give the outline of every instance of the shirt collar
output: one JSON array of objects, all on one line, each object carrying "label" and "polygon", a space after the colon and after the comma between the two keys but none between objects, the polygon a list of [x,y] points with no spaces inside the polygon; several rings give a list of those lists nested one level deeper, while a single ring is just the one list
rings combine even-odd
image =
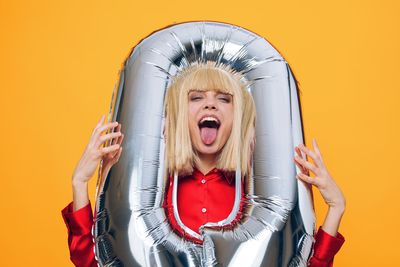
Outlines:
[{"label": "shirt collar", "polygon": [[183,176],[180,178],[192,177],[201,179],[206,178],[207,180],[207,178],[211,179],[216,177],[221,176],[225,178],[230,185],[234,180],[234,176],[235,178],[234,172],[227,172],[214,168],[208,172],[209,173],[204,174],[196,168],[194,166],[193,171],[194,172],[190,175]]}]

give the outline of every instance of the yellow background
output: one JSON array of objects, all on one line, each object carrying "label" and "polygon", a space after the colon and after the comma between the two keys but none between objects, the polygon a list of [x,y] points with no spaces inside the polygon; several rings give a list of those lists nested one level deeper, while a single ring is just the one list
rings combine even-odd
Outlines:
[{"label": "yellow background", "polygon": [[[399,233],[400,176],[397,167],[400,148],[400,102],[399,66],[400,58],[400,10],[398,1],[347,1],[225,1],[104,1],[0,1],[0,102],[3,115],[1,121],[0,250],[1,266],[71,266],[67,245],[67,231],[61,216],[61,209],[71,201],[71,174],[97,121],[108,109],[111,95],[121,64],[133,46],[141,39],[156,30],[171,24],[192,20],[212,20],[236,24],[251,30],[268,39],[287,59],[300,83],[304,122],[307,146],[316,137],[329,170],[346,195],[347,207],[340,230],[347,240],[335,260],[335,266],[397,266],[400,248]],[[320,224],[327,208],[316,191],[317,217]],[[91,182],[90,193],[94,196],[95,178]]]}]

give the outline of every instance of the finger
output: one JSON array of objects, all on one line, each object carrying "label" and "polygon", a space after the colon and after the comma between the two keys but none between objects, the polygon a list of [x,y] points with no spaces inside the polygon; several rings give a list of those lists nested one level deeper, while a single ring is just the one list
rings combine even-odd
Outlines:
[{"label": "finger", "polygon": [[[119,125],[116,127],[114,132],[120,132],[121,126],[121,124],[117,124]],[[114,138],[111,143],[111,145],[113,145],[117,143],[117,140],[121,137],[119,136],[118,138]]]},{"label": "finger", "polygon": [[307,169],[306,169],[301,165],[295,161],[295,163],[299,168],[301,172],[307,175],[309,175],[309,173]]},{"label": "finger", "polygon": [[322,154],[317,143],[315,138],[313,138],[313,147],[316,152],[321,158],[322,161]]},{"label": "finger", "polygon": [[102,125],[104,121],[104,116],[105,118],[104,114],[103,114],[99,121],[97,123],[95,127],[93,128],[92,135],[94,135],[97,129]]},{"label": "finger", "polygon": [[119,149],[120,145],[116,145],[118,144],[110,146],[104,147],[103,146],[100,150],[101,155],[103,156],[111,152],[113,152]]},{"label": "finger", "polygon": [[96,147],[102,146],[101,145],[105,142],[114,138],[114,139],[118,137],[123,133],[119,132],[111,132],[113,133],[106,134],[99,137],[96,143]]},{"label": "finger", "polygon": [[112,122],[110,122],[106,124],[99,128],[99,131],[102,132],[106,130],[110,130],[118,126],[120,124],[116,121]]},{"label": "finger", "polygon": [[119,151],[119,150],[120,149],[116,150],[107,154],[107,158],[108,156],[113,162],[114,160],[117,155]]},{"label": "finger", "polygon": [[304,144],[299,144],[298,148],[302,151],[307,155],[311,157],[313,160],[316,156],[315,152],[306,147]]},{"label": "finger", "polygon": [[318,169],[315,165],[297,156],[296,155],[295,159],[297,162],[308,170],[312,171],[313,173],[317,175]]},{"label": "finger", "polygon": [[116,154],[114,156],[110,158],[110,162],[111,166],[115,164],[117,162],[118,162],[119,159],[121,155],[122,151],[122,147],[119,148],[119,149],[112,153]]},{"label": "finger", "polygon": [[122,151],[123,148],[121,146],[118,151],[117,152],[117,153],[113,159],[113,162],[117,162],[119,159],[121,155]]},{"label": "finger", "polygon": [[120,145],[122,144],[123,137],[124,139],[124,134],[120,134],[122,135],[118,138],[117,144],[121,144]]},{"label": "finger", "polygon": [[300,157],[306,159],[306,158],[307,157],[302,154],[300,149],[299,149],[296,145],[295,150]]},{"label": "finger", "polygon": [[[296,161],[296,156],[295,154],[295,159],[294,161],[297,166],[302,170],[305,169],[303,166]],[[299,149],[296,147],[296,150],[298,157],[303,158],[303,157]]]},{"label": "finger", "polygon": [[318,187],[318,180],[302,173],[298,173],[295,177],[307,183]]},{"label": "finger", "polygon": [[[117,138],[112,139],[115,140],[117,139],[117,142],[112,144],[112,145],[116,144],[121,145],[123,138],[124,135],[122,133],[120,134],[122,135]],[[117,152],[112,153],[111,157],[113,158],[117,155],[115,154],[119,151],[115,151]]]},{"label": "finger", "polygon": [[298,146],[301,150],[302,151],[311,158],[312,158],[314,162],[317,166],[321,166],[322,161],[321,163],[319,156],[316,153],[305,146],[303,145],[305,144],[301,144]]},{"label": "finger", "polygon": [[98,126],[102,125],[104,121],[105,116],[104,113],[98,122],[97,125]]},{"label": "finger", "polygon": [[117,125],[118,127],[118,122],[111,122],[109,123],[108,123],[96,129],[95,133],[94,138],[96,138],[104,132],[105,130],[109,130],[115,128]]}]

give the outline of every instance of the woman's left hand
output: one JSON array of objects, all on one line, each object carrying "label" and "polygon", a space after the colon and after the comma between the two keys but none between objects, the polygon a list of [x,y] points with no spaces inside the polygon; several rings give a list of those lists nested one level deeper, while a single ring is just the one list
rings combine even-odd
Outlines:
[{"label": "woman's left hand", "polygon": [[[314,151],[301,144],[295,149],[298,155],[299,156],[295,156],[295,161],[296,165],[300,168],[301,172],[296,176],[307,183],[311,184],[317,187],[321,194],[324,200],[330,208],[340,209],[344,210],[345,206],[345,199],[342,192],[333,179],[327,169],[324,163],[323,158],[315,139],[313,139],[313,143]],[[313,159],[314,163],[309,162],[302,156],[301,151],[302,151],[308,156]],[[309,177],[309,171],[315,174],[315,177]]]},{"label": "woman's left hand", "polygon": [[[324,200],[329,207],[322,228],[324,231],[333,236],[336,236],[339,228],[340,222],[344,212],[346,203],[342,192],[329,173],[324,163],[323,158],[315,139],[314,137],[313,142],[314,151],[309,149],[302,144],[295,148],[298,156],[295,156],[295,162],[301,171],[296,177],[309,184],[316,186],[320,192]],[[306,157],[303,157],[301,151],[314,160],[314,164],[307,161]],[[309,171],[314,173],[316,177],[309,177]]]}]

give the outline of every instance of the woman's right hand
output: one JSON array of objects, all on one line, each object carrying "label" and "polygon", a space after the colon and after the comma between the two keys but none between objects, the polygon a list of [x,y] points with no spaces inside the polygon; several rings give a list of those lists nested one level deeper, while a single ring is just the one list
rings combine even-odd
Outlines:
[{"label": "woman's right hand", "polygon": [[[74,171],[72,179],[73,193],[73,203],[74,211],[88,204],[89,200],[88,198],[87,187],[88,181],[92,178],[97,167],[101,159],[103,159],[103,169],[108,171],[114,163],[118,160],[122,150],[121,144],[123,137],[123,135],[120,130],[121,126],[118,122],[111,122],[103,125],[105,116],[103,115],[93,131],[90,139]],[[110,141],[110,146],[102,146],[106,141]],[[106,134],[102,134],[109,129],[111,131]],[[115,132],[112,130],[117,127]]]}]

